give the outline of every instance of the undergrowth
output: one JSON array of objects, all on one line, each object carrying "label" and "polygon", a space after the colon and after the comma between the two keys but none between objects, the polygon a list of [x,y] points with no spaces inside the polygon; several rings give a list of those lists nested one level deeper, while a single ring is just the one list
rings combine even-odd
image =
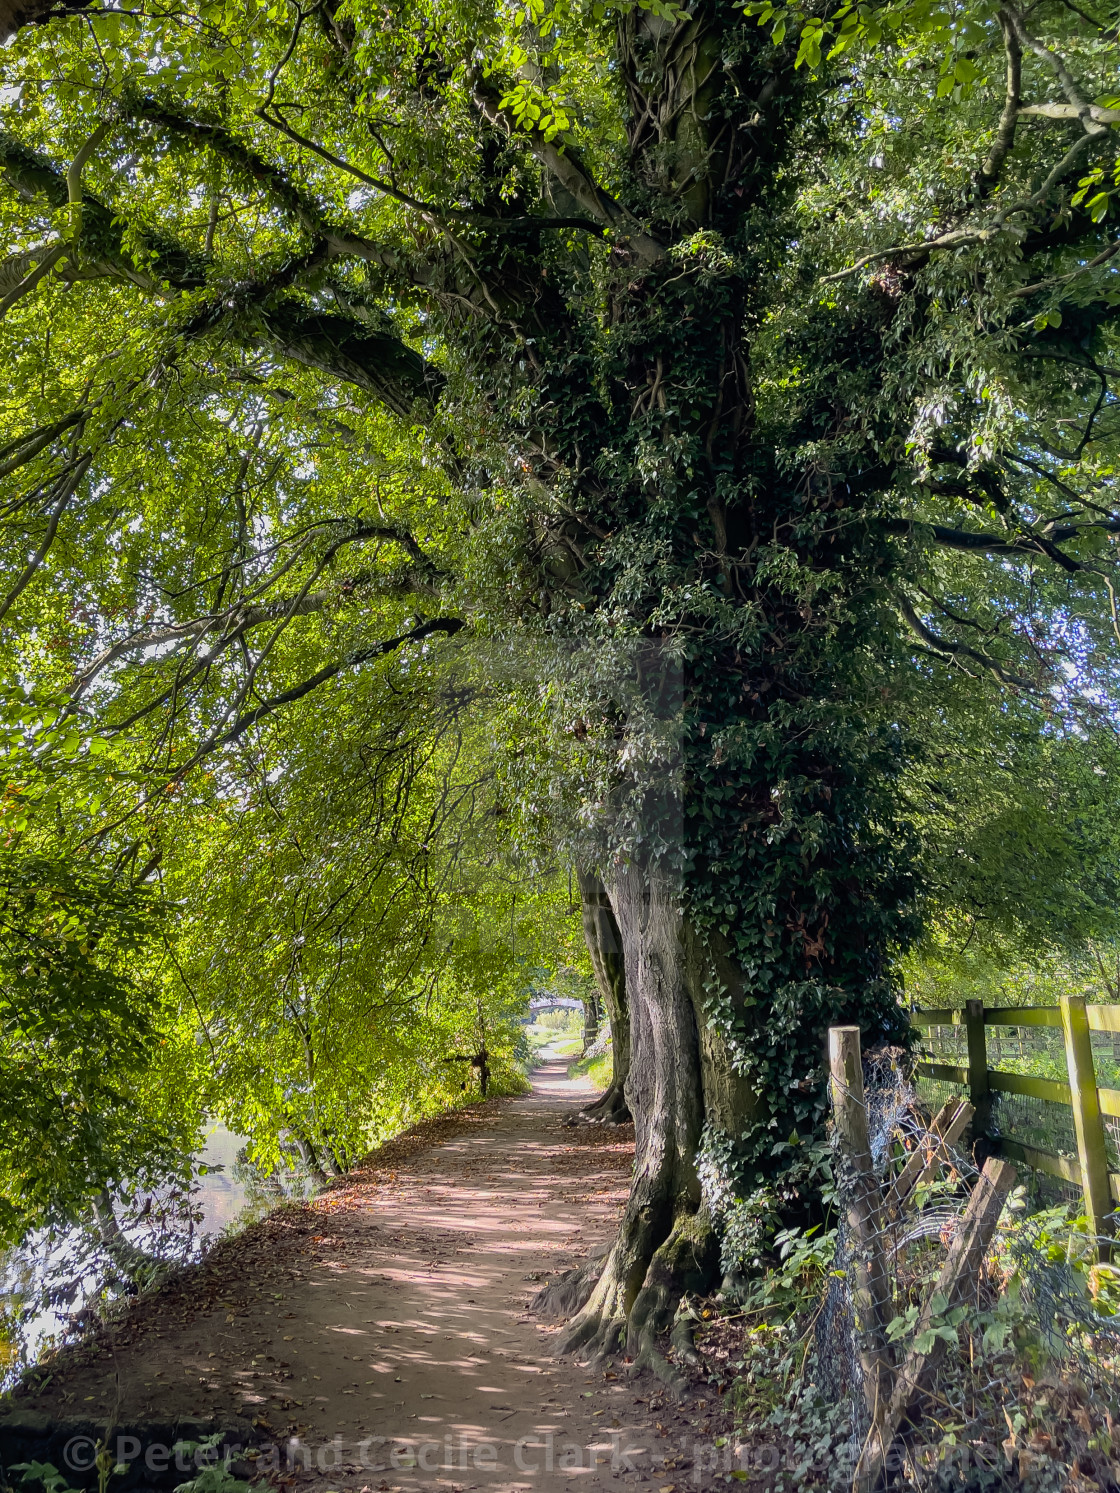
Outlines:
[{"label": "undergrowth", "polygon": [[613,1059],[609,1050],[603,1054],[583,1056],[568,1065],[568,1077],[574,1079],[586,1076],[597,1088],[605,1089],[610,1084],[613,1071]]},{"label": "undergrowth", "polygon": [[[919,1303],[930,1290],[945,1254],[944,1242],[934,1235],[900,1283],[903,1305],[888,1328],[897,1365],[910,1347],[926,1352],[934,1336],[944,1339],[947,1352],[895,1445],[886,1486],[919,1493],[1016,1489],[1026,1493],[1116,1493],[1120,1478],[1120,1269],[1101,1262],[1087,1220],[1069,1205],[1031,1211],[1022,1187],[1005,1208],[972,1301],[948,1313],[935,1312],[924,1333],[916,1333]],[[782,1227],[766,1211],[752,1238],[740,1218],[741,1273],[728,1275],[721,1294],[703,1305],[695,1341],[710,1382],[725,1396],[733,1426],[721,1478],[776,1492],[851,1489],[860,1448],[850,1393],[837,1393],[821,1327],[839,1238],[835,1227]]]}]

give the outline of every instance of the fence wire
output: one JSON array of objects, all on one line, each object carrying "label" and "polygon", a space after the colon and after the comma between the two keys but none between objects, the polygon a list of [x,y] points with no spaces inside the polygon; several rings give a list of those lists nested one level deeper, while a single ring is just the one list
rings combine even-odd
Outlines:
[{"label": "fence wire", "polygon": [[[880,1218],[880,1245],[888,1273],[890,1297],[899,1316],[905,1312],[912,1282],[932,1254],[940,1255],[957,1225],[978,1172],[968,1151],[959,1145],[947,1148],[931,1130],[932,1113],[919,1097],[906,1073],[906,1058],[899,1048],[870,1053],[863,1066],[872,1166],[882,1192],[913,1151],[933,1149],[946,1163],[938,1169],[942,1179],[932,1191],[922,1191],[922,1207],[904,1206],[894,1217]],[[858,1262],[858,1246],[846,1221],[848,1180],[841,1165],[836,1167],[840,1220],[834,1267],[814,1332],[818,1385],[828,1399],[849,1405],[851,1416],[848,1452],[854,1463],[870,1428],[851,1285]],[[961,1089],[945,1083],[945,1096],[936,1099],[934,1109]]]},{"label": "fence wire", "polygon": [[[959,1086],[909,1078],[907,1058],[897,1049],[868,1054],[864,1074],[872,1163],[882,1197],[915,1148],[941,1157],[933,1185],[918,1188],[893,1216],[880,1215],[877,1241],[888,1272],[890,1315],[903,1317],[909,1304],[923,1295],[940,1269],[978,1175],[967,1132],[959,1143],[947,1147],[931,1128],[934,1114],[949,1096],[965,1097]],[[1088,1343],[1106,1341],[1120,1349],[1120,1320],[1098,1313],[1086,1288],[1085,1272],[1071,1255],[1054,1250],[1044,1232],[1054,1220],[1031,1210],[1080,1198],[1080,1190],[1021,1168],[1019,1182],[1027,1187],[1024,1211],[1015,1226],[1000,1233],[1004,1272],[1016,1274],[1035,1323],[1054,1357],[1088,1359]],[[817,1386],[827,1399],[850,1409],[847,1453],[855,1464],[870,1428],[851,1285],[859,1262],[857,1243],[846,1221],[851,1184],[840,1163],[835,1166],[839,1223],[835,1262],[814,1329]],[[1001,1124],[1034,1145],[1040,1135],[1065,1143],[1064,1121],[1049,1112],[1063,1107],[1001,1095]],[[1022,1028],[1024,1050],[1044,1028]],[[1049,1042],[1035,1043],[1036,1051],[1050,1053]],[[1014,1037],[1006,1043],[1009,1058],[1019,1039]],[[952,1043],[964,1034],[948,1027]],[[953,1061],[942,1048],[935,1060]],[[1086,1248],[1094,1241],[1078,1236]]]}]

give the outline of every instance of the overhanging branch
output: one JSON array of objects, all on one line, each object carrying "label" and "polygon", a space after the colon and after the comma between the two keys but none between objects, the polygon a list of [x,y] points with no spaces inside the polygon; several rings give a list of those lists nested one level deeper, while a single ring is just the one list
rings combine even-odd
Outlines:
[{"label": "overhanging branch", "polygon": [[[106,668],[129,655],[170,644],[193,643],[213,633],[220,633],[220,639],[200,662],[206,664],[214,662],[231,644],[251,630],[269,621],[318,614],[337,599],[336,592],[329,591],[284,598],[250,605],[245,598],[219,612],[207,614],[182,623],[170,623],[137,631],[104,649],[71,683],[69,693],[74,700],[79,699]],[[345,545],[373,539],[399,544],[425,570],[432,582],[442,574],[410,533],[389,526],[362,525],[332,542],[318,563],[320,571]],[[299,553],[280,570],[285,570],[300,557]],[[351,590],[357,578],[351,578]]]},{"label": "overhanging branch", "polygon": [[435,634],[454,635],[467,625],[461,618],[438,618],[420,625],[406,633],[352,653],[318,671],[307,679],[239,716],[229,729],[202,748],[179,772],[179,777],[209,753],[233,742],[261,720],[310,693],[345,670],[387,655],[412,642],[417,642]]},{"label": "overhanging branch", "polygon": [[[305,303],[285,294],[301,279],[320,270],[330,253],[329,239],[321,234],[309,250],[298,254],[259,278],[246,280],[198,306],[178,329],[180,337],[199,337],[224,324],[235,327],[239,317],[251,318],[253,329],[244,339],[358,386],[404,418],[414,417],[418,407],[434,408],[444,382],[442,374],[397,336],[387,315],[382,327],[310,309]],[[127,279],[149,291],[159,291],[165,282],[178,290],[197,290],[207,283],[203,262],[194,252],[163,237],[146,241],[154,253],[150,271],[139,272],[127,247],[134,226],[97,199],[84,194],[81,242],[94,233],[98,247],[95,257],[105,273]],[[9,136],[0,134],[0,168],[26,195],[43,197],[58,208],[69,201],[65,177],[59,168]]]},{"label": "overhanging branch", "polygon": [[977,663],[1005,686],[1036,692],[1038,686],[1028,679],[1007,670],[991,657],[956,640],[945,638],[936,633],[923,622],[907,598],[899,594],[897,601],[901,614],[913,633],[930,649],[946,658],[963,657]]},{"label": "overhanging branch", "polygon": [[1049,559],[1071,574],[1091,569],[1059,548],[1059,544],[1091,531],[1120,533],[1120,520],[1104,519],[1075,524],[1047,524],[1045,533],[1025,533],[1009,536],[957,529],[942,525],[903,519],[887,521],[888,532],[914,537],[926,532],[940,547],[967,553],[1013,556],[1035,555]]}]

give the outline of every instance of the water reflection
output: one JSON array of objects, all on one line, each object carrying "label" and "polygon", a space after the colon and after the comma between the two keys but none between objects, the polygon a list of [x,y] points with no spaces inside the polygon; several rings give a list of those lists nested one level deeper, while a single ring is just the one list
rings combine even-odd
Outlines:
[{"label": "water reflection", "polygon": [[[206,1131],[195,1158],[196,1180],[189,1199],[191,1215],[184,1228],[169,1234],[165,1217],[158,1227],[149,1221],[122,1225],[126,1237],[141,1249],[160,1258],[184,1260],[200,1257],[220,1236],[237,1231],[289,1200],[312,1196],[316,1187],[297,1158],[268,1176],[246,1158],[247,1140],[217,1121]],[[0,1389],[9,1385],[26,1366],[35,1362],[45,1347],[73,1332],[92,1302],[105,1294],[105,1281],[96,1270],[81,1267],[83,1234],[75,1229],[53,1243],[44,1235],[35,1236],[20,1249],[0,1254]],[[65,1304],[33,1309],[51,1286],[65,1298]],[[60,1293],[57,1288],[66,1277],[71,1277]]]}]

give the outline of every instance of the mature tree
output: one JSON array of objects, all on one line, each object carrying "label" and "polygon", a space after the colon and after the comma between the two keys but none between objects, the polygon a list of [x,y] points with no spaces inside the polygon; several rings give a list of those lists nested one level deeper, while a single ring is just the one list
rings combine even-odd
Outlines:
[{"label": "mature tree", "polygon": [[26,27],[4,54],[10,129],[0,142],[11,253],[3,268],[9,550],[3,616],[23,620],[13,657],[62,684],[112,732],[139,731],[174,787],[197,764],[251,751],[313,690],[343,691],[354,670],[422,650],[508,692],[516,811],[602,880],[621,951],[633,1040],[626,1094],[638,1131],[634,1185],[618,1239],[568,1341],[611,1349],[623,1335],[646,1363],[684,1288],[706,1281],[717,1255],[698,1162],[765,1175],[791,1132],[820,1118],[823,1027],[856,1020],[873,1040],[902,1035],[892,960],[918,926],[921,818],[903,786],[951,718],[979,732],[1009,694],[1036,737],[1108,730],[1113,681],[1116,416],[1112,201],[1116,188],[1113,19],[1081,4],[734,5],[724,0],[529,0],[521,11],[477,0],[174,7],[146,2]]},{"label": "mature tree", "polygon": [[578,876],[584,933],[600,1005],[607,1013],[611,1035],[612,1075],[606,1090],[582,1111],[583,1118],[599,1123],[622,1123],[631,1118],[626,1099],[626,1083],[630,1072],[631,1031],[626,989],[622,942],[606,888],[598,876],[580,868]]}]

